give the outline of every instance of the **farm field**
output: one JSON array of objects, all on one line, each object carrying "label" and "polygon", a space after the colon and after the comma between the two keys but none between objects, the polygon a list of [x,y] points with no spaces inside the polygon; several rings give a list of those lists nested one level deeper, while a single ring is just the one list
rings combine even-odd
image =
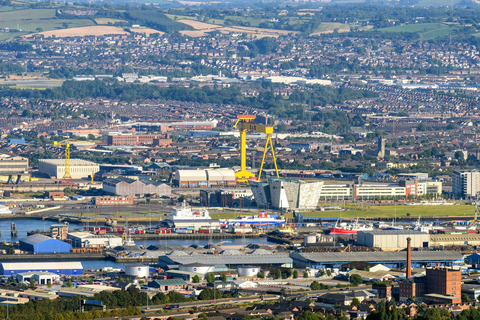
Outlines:
[{"label": "farm field", "polygon": [[130,28],[130,32],[135,33],[146,34],[146,36],[150,36],[152,34],[156,34],[163,35],[164,33],[164,32],[149,28]]},{"label": "farm field", "polygon": [[[172,20],[176,21],[180,20],[191,20],[198,21],[196,17],[181,15],[166,14],[166,16]],[[208,21],[203,21],[201,22],[215,24],[219,25],[223,25],[224,24],[224,20],[220,19],[208,19]],[[175,19],[176,16],[176,20]]]},{"label": "farm field", "polygon": [[95,22],[100,25],[106,25],[110,23],[112,24],[116,22],[128,22],[125,20],[118,19],[106,18],[99,18],[95,19]]},{"label": "farm field", "polygon": [[[357,203],[354,210],[342,211],[329,211],[306,213],[302,214],[305,216],[316,217],[331,217],[354,218],[378,218],[383,217],[387,218],[402,217],[407,217],[407,212],[410,217],[426,217],[469,216],[474,216],[474,206],[466,205],[419,205],[373,206],[370,204],[365,204]],[[346,206],[348,207],[352,207],[352,203]],[[338,205],[343,207],[342,203]]]},{"label": "farm field", "polygon": [[270,37],[277,37],[281,35],[285,35],[291,33],[299,33],[292,31],[260,28],[248,27],[233,26],[229,27],[225,27],[218,25],[210,24],[202,22],[190,20],[184,19],[186,20],[177,20],[177,21],[191,26],[196,30],[184,30],[180,31],[183,35],[193,37],[198,37],[205,36],[208,32],[217,31],[224,33],[246,33],[252,36],[257,38]]},{"label": "farm field", "polygon": [[192,27],[196,30],[211,30],[216,29],[221,27],[223,26],[207,23],[206,23],[194,20],[182,19],[183,20],[178,20],[176,21],[187,25],[188,25]]},{"label": "farm field", "polygon": [[55,9],[24,9],[26,10],[8,11],[0,12],[0,29],[8,28],[12,30],[22,30],[18,32],[6,32],[0,34],[0,40],[3,40],[40,31],[45,31],[65,28],[65,23],[70,27],[76,27],[93,26],[94,22],[88,19],[75,19],[71,20],[67,19],[55,19]]},{"label": "farm field", "polygon": [[258,19],[250,17],[232,16],[225,16],[225,20],[228,19],[239,21],[246,23],[246,22],[250,23],[250,26],[254,27],[258,27],[259,24],[263,22],[267,22],[269,20],[262,19]]},{"label": "farm field", "polygon": [[66,29],[54,30],[37,33],[42,35],[45,37],[49,37],[53,36],[60,37],[69,37],[92,36],[99,36],[111,34],[130,34],[119,27],[107,26],[91,26],[89,27],[70,28]]},{"label": "farm field", "polygon": [[338,32],[349,32],[351,27],[352,26],[336,22],[322,22],[315,32],[312,33],[312,35],[317,35],[329,33],[333,33],[335,29],[338,29]]},{"label": "farm field", "polygon": [[437,23],[421,23],[417,24],[413,24],[391,27],[376,29],[377,31],[390,32],[404,32],[419,33],[422,40],[429,40],[434,39],[441,36],[446,36],[454,32],[455,28],[451,26],[445,24]]}]

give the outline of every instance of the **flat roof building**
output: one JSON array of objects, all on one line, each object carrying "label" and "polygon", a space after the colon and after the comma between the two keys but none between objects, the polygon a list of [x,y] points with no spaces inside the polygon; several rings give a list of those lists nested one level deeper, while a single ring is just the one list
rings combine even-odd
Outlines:
[{"label": "flat roof building", "polygon": [[208,266],[225,265],[229,267],[230,269],[238,266],[251,265],[253,264],[258,265],[267,265],[292,268],[292,260],[288,254],[280,253],[257,254],[253,253],[252,254],[212,255],[203,254],[195,255],[175,255],[171,254],[167,255],[159,256],[159,265],[164,268],[174,265],[190,265],[196,263]]},{"label": "flat roof building", "polygon": [[101,234],[93,234],[86,232],[71,232],[73,233],[68,233],[68,237],[72,240],[72,245],[74,248],[91,247],[112,247],[121,246],[123,242],[121,238],[117,236],[113,235]]},{"label": "flat roof building", "polygon": [[29,262],[4,262],[0,264],[0,275],[7,275],[5,276],[15,275],[19,273],[38,271],[51,272],[56,274],[69,275],[84,275],[84,270],[81,262],[37,262],[33,263]]},{"label": "flat roof building", "polygon": [[[375,264],[382,264],[388,267],[396,268],[405,266],[405,252],[398,251],[396,252],[339,252],[317,253],[294,253],[289,256],[293,259],[294,268],[301,268],[309,267],[315,269],[329,267],[339,267],[344,264],[352,262],[363,262]],[[452,266],[462,265],[464,259],[463,255],[455,251],[412,251],[412,264],[431,266],[439,264],[443,265]]]},{"label": "flat roof building", "polygon": [[380,248],[384,250],[397,250],[404,249],[408,237],[412,239],[411,247],[429,247],[430,234],[418,231],[410,230],[373,230],[371,231],[357,231],[357,244],[363,246]]},{"label": "flat roof building", "polygon": [[480,172],[476,170],[454,170],[452,174],[452,192],[455,196],[463,198],[476,197],[480,194]]}]

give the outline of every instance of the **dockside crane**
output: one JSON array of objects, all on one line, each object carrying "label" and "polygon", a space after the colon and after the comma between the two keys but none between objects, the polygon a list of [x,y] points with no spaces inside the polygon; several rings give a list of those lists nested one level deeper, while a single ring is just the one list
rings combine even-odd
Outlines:
[{"label": "dockside crane", "polygon": [[[236,173],[236,178],[239,183],[246,183],[250,180],[261,179],[262,172],[268,147],[270,146],[273,158],[276,174],[277,178],[279,175],[271,135],[273,132],[273,126],[264,125],[252,122],[257,117],[254,115],[237,115],[237,121],[233,127],[239,129],[240,135],[241,166],[241,170]],[[250,131],[267,134],[267,138],[264,150],[260,169],[257,177],[246,169],[246,137],[247,131]]]},{"label": "dockside crane", "polygon": [[70,145],[76,140],[70,139],[64,139],[66,140],[58,141],[54,141],[53,145],[56,146],[64,145],[65,147],[65,172],[63,177],[60,183],[62,185],[74,185],[74,182],[70,172]]}]

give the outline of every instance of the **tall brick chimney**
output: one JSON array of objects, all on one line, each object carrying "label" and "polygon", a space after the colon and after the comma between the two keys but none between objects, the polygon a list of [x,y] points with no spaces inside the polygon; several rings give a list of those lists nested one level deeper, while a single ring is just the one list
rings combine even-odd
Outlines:
[{"label": "tall brick chimney", "polygon": [[409,236],[407,239],[407,260],[406,279],[410,279],[411,277],[411,239]]}]

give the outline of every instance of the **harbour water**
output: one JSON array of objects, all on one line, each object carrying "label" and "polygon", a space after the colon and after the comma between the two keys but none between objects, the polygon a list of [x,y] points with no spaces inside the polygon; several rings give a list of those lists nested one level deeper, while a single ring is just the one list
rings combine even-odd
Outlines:
[{"label": "harbour water", "polygon": [[[27,236],[27,232],[37,230],[46,232],[50,230],[50,226],[57,223],[53,221],[34,219],[19,219],[17,220],[0,220],[0,242],[15,242]],[[151,245],[167,246],[172,245],[176,245],[189,246],[194,244],[202,246],[206,245],[209,243],[222,243],[226,245],[247,245],[251,243],[268,244],[275,244],[272,242],[267,241],[267,238],[248,238],[244,239],[240,238],[232,238],[230,239],[212,239],[211,241],[206,239],[192,240],[135,240],[135,245],[147,247]],[[90,269],[100,269],[104,267],[124,268],[126,264],[116,263],[112,261],[102,260],[94,261],[96,260],[81,260],[85,270]],[[75,229],[82,230],[83,224],[69,223],[69,231],[74,231]],[[11,237],[11,222],[15,222],[18,233],[17,237]]]}]

